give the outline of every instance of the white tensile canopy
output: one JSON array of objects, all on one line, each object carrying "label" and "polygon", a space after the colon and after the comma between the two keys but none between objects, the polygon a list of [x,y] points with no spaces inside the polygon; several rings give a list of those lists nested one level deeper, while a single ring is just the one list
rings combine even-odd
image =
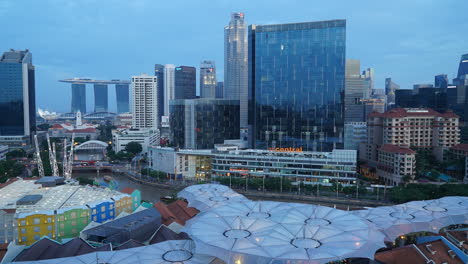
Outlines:
[{"label": "white tensile canopy", "polygon": [[65,258],[54,259],[35,261],[15,262],[13,263],[30,264],[62,264],[66,263],[75,264],[94,264],[98,263],[115,264],[145,264],[149,263],[154,264],[169,264],[173,263],[186,264],[208,264],[215,260],[216,258],[197,254],[194,251],[194,243],[190,240],[170,240],[167,241],[151,245],[115,251],[110,251],[96,252],[78,256]]},{"label": "white tensile canopy", "polygon": [[197,253],[215,256],[223,260],[228,264],[259,263],[257,264],[269,263],[282,264],[325,263],[352,257],[373,258],[376,250],[385,246],[383,242],[384,235],[375,229],[370,223],[351,213],[327,207],[292,203],[268,202],[259,202],[247,201],[215,208],[203,213],[189,221],[184,229],[196,243]]},{"label": "white tensile canopy", "polygon": [[186,199],[188,201],[188,205],[197,209],[201,211],[204,211],[234,202],[245,201],[249,200],[244,196],[223,185],[215,184],[202,184],[200,185],[194,185],[186,188],[178,193],[178,197]]}]

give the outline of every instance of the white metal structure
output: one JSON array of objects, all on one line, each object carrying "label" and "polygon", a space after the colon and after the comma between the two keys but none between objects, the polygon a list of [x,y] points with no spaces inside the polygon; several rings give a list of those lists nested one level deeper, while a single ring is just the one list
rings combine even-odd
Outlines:
[{"label": "white metal structure", "polygon": [[56,162],[56,157],[54,151],[51,146],[49,134],[47,132],[47,138],[48,150],[49,154],[50,164],[52,171],[53,176],[59,176],[58,169]]},{"label": "white metal structure", "polygon": [[250,201],[245,203],[232,203],[218,208],[214,208],[190,220],[183,231],[187,232],[195,242],[198,253],[216,256],[228,264],[245,263],[273,263],[277,264],[322,263],[354,257],[359,257],[373,259],[376,250],[385,246],[383,242],[384,235],[372,227],[368,222],[352,213],[327,207],[292,203],[270,202],[256,202]]},{"label": "white metal structure", "polygon": [[38,170],[39,176],[40,177],[44,177],[44,170],[42,160],[40,154],[40,150],[37,138],[37,135],[34,135],[34,141],[36,149],[35,154],[35,158]]},{"label": "white metal structure", "polygon": [[216,184],[203,184],[201,185],[194,185],[186,188],[178,193],[178,197],[184,198],[188,201],[188,205],[197,209],[201,211],[205,211],[234,202],[249,201],[246,197],[240,194],[225,186]]},{"label": "white metal structure", "polygon": [[468,224],[468,197],[444,197],[444,198],[432,200],[424,201],[416,201],[410,202],[403,204],[403,205],[408,207],[426,211],[426,212],[430,213],[433,218],[431,222],[432,228],[432,232],[437,232],[441,228],[449,225],[462,224]]},{"label": "white metal structure", "polygon": [[72,164],[74,156],[73,157],[74,151],[74,143],[75,135],[73,132],[71,142],[71,146],[69,156],[67,160],[66,171],[66,175],[63,176],[67,179],[71,179],[72,171]]},{"label": "white metal structure", "polygon": [[73,257],[34,261],[14,262],[12,263],[31,264],[61,264],[65,263],[88,264],[94,264],[98,263],[103,264],[171,264],[208,264],[214,261],[214,257],[196,254],[194,251],[194,246],[193,241],[187,240],[171,240],[146,246],[114,251],[110,251],[96,252]]},{"label": "white metal structure", "polygon": [[67,179],[68,179],[67,174],[67,164],[68,166],[67,157],[68,156],[67,149],[67,140],[66,137],[63,141],[63,158],[62,162],[63,176],[64,177]]}]

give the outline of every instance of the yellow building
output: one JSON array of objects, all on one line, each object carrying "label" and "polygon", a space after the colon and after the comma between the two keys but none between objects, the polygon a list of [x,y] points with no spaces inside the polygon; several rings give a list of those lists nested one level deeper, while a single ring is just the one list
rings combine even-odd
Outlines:
[{"label": "yellow building", "polygon": [[22,214],[18,215],[17,220],[18,244],[25,245],[30,245],[39,240],[42,236],[47,236],[54,239],[56,238],[55,217],[51,211],[51,214]]}]

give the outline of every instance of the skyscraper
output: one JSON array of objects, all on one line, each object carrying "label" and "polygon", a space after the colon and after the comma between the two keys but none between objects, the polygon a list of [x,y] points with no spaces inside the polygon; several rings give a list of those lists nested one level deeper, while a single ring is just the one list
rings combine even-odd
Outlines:
[{"label": "skyscraper", "polygon": [[216,71],[215,62],[213,61],[202,61],[200,65],[200,97],[203,98],[216,98],[216,88],[217,84],[216,77]]},{"label": "skyscraper", "polygon": [[225,58],[224,69],[224,99],[240,100],[240,124],[241,128],[245,128],[247,126],[248,112],[248,75],[247,52],[246,29],[246,25],[244,19],[244,13],[232,13],[229,25],[225,27],[224,60]]},{"label": "skyscraper", "polygon": [[[164,114],[165,103],[164,84],[164,65],[159,64],[155,64],[155,75],[157,78],[157,84],[158,112],[158,119],[160,123]],[[160,125],[162,124],[158,124],[158,128]]]},{"label": "skyscraper", "polygon": [[395,90],[401,89],[399,88],[401,87],[397,84],[393,82],[391,78],[386,78],[385,81],[385,94],[387,97],[387,105],[393,105],[395,102]]},{"label": "skyscraper", "polygon": [[461,57],[461,59],[459,65],[457,78],[460,79],[464,75],[468,75],[468,54],[463,54]]},{"label": "skyscraper", "polygon": [[35,120],[36,105],[35,100],[35,69],[32,63],[32,53],[27,49],[23,51],[11,49],[3,54],[0,58],[0,142],[7,138],[16,138],[13,141],[21,142],[34,132],[36,123]]},{"label": "skyscraper", "polygon": [[219,99],[223,99],[224,97],[224,82],[217,82],[216,89],[216,98]]},{"label": "skyscraper", "polygon": [[348,59],[346,62],[345,86],[344,107],[345,111],[344,116],[345,116],[344,121],[345,123],[350,122],[363,122],[365,121],[363,100],[365,92],[364,79],[360,74],[360,61],[356,60]]},{"label": "skyscraper", "polygon": [[179,66],[175,68],[175,84],[174,99],[192,99],[196,98],[196,68],[188,66]]},{"label": "skyscraper", "polygon": [[441,88],[446,89],[448,86],[448,79],[447,74],[438,74],[440,75],[436,75],[434,79],[434,87],[437,88]]},{"label": "skyscraper", "polygon": [[108,110],[108,85],[106,84],[101,84],[98,83],[94,84],[94,94],[95,108],[94,112],[107,112]]},{"label": "skyscraper", "polygon": [[127,84],[115,84],[116,97],[117,105],[117,112],[120,113],[124,113],[129,112],[129,85]]},{"label": "skyscraper", "polygon": [[164,66],[164,77],[163,75],[164,83],[164,116],[169,116],[169,101],[175,99],[175,66],[172,64],[167,64],[165,65]]},{"label": "skyscraper", "polygon": [[346,21],[342,20],[258,26],[253,24],[249,28],[249,100],[250,104],[249,115],[249,122],[252,128],[251,145],[256,148],[293,147],[316,151],[330,151],[335,148],[343,148],[343,123],[344,119],[343,108],[343,97],[345,82]]},{"label": "skyscraper", "polygon": [[79,111],[84,114],[86,113],[86,84],[82,83],[73,83],[71,84],[72,88],[72,93],[71,112],[73,113],[77,113],[75,112]]},{"label": "skyscraper", "polygon": [[365,79],[364,80],[364,97],[365,99],[369,99],[371,96],[374,89],[374,69],[372,68],[368,68],[362,72],[361,78]]},{"label": "skyscraper", "polygon": [[157,92],[157,76],[152,76],[145,74],[138,76],[132,76],[132,111],[133,115],[132,118],[132,128],[157,128],[159,123],[158,116],[158,108],[157,101],[158,103]]}]

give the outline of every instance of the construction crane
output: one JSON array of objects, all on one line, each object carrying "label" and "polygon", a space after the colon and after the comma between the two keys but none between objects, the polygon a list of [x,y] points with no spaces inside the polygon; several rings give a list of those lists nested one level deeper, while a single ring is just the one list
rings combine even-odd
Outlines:
[{"label": "construction crane", "polygon": [[72,164],[73,160],[74,146],[74,141],[75,135],[73,132],[71,142],[71,147],[69,155],[67,160],[66,171],[66,175],[64,175],[66,179],[71,179],[72,173]]},{"label": "construction crane", "polygon": [[54,152],[52,148],[51,147],[50,138],[48,133],[47,136],[47,141],[49,154],[50,164],[52,171],[53,176],[58,176],[58,169],[56,163],[56,157]]},{"label": "construction crane", "polygon": [[44,170],[42,160],[40,154],[40,150],[37,138],[37,135],[34,135],[34,140],[36,149],[35,154],[35,160],[37,165],[38,171],[40,177],[44,177]]},{"label": "construction crane", "polygon": [[67,159],[67,139],[65,138],[63,142],[63,158],[62,162],[63,172],[63,176],[64,178],[68,178],[67,175],[67,164],[68,166]]}]

